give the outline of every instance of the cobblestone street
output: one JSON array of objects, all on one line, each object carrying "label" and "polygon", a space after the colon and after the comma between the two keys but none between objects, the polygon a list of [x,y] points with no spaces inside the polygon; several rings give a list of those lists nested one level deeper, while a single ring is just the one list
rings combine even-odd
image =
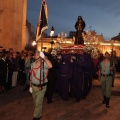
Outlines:
[{"label": "cobblestone street", "polygon": [[[44,100],[42,116],[41,120],[120,120],[120,74],[116,74],[115,83],[113,88],[112,86],[112,93],[110,101],[110,108],[106,108],[104,104],[102,104],[102,98],[103,100],[101,93],[100,83],[98,80],[94,80],[93,83],[93,87],[92,89],[85,100],[81,100],[80,102],[75,102],[77,101],[73,98],[71,98],[67,101],[63,101],[57,94],[54,94],[53,101],[53,103],[51,104],[47,104],[47,102],[46,97]],[[23,92],[23,86],[19,86],[15,88],[14,88],[7,92],[0,94],[0,120],[32,120],[33,116],[33,108],[34,110],[32,98],[31,94],[27,91],[28,92]]]}]

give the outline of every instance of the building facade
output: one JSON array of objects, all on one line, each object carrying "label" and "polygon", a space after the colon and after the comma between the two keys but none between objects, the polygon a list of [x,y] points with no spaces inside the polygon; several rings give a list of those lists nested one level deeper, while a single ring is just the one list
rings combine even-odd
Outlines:
[{"label": "building facade", "polygon": [[17,51],[19,51],[23,49],[24,49],[24,47],[27,42],[27,31],[26,22],[27,6],[27,0],[0,0],[0,46],[1,46],[6,49],[12,48]]}]

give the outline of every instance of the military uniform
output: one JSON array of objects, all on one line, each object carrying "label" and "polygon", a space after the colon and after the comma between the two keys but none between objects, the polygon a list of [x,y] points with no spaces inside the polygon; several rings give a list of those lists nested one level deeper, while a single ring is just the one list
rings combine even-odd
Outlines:
[{"label": "military uniform", "polygon": [[109,102],[111,94],[111,92],[112,78],[111,71],[110,66],[111,68],[110,64],[110,60],[109,60],[105,63],[104,59],[100,64],[100,72],[101,74],[100,75],[102,92],[104,98],[103,103],[104,105],[106,102],[106,107],[110,108],[109,107]]},{"label": "military uniform", "polygon": [[38,68],[35,67],[35,63],[36,62],[32,63],[31,68],[31,75],[32,91],[32,95],[34,103],[35,108],[34,111],[34,118],[39,118],[41,117],[42,107],[44,95],[46,91],[48,79],[47,81],[48,68],[47,65],[43,60],[42,63]]}]

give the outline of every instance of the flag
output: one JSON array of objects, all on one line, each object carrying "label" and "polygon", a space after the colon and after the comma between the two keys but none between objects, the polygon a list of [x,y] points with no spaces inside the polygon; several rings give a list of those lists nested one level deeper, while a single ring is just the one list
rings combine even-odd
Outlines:
[{"label": "flag", "polygon": [[39,18],[37,26],[36,35],[36,41],[40,40],[41,36],[44,31],[48,29],[48,8],[46,2],[46,0],[42,0],[42,5],[41,6]]}]

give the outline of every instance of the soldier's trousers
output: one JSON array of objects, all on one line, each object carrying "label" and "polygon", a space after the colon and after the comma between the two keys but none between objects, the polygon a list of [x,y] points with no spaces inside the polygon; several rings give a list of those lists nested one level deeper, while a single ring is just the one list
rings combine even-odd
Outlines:
[{"label": "soldier's trousers", "polygon": [[38,87],[32,85],[32,95],[35,109],[34,107],[34,117],[36,118],[40,118],[41,116],[42,108],[44,95],[46,91],[47,86],[43,86],[41,92],[38,88]]},{"label": "soldier's trousers", "polygon": [[112,76],[101,76],[101,84],[102,92],[103,96],[105,96],[109,98],[110,98],[111,92],[112,78]]}]

